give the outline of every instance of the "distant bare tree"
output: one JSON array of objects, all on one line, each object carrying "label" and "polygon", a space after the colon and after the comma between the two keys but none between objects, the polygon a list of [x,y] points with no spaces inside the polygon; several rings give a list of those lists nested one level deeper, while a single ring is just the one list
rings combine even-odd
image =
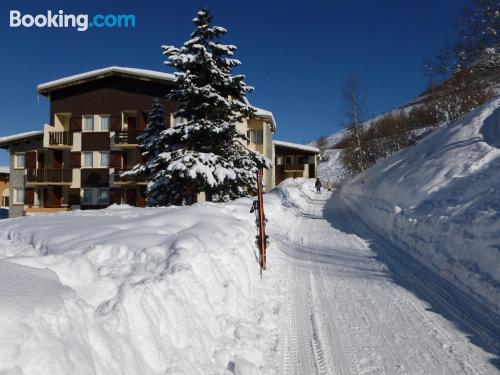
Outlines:
[{"label": "distant bare tree", "polygon": [[470,5],[466,6],[457,23],[457,31],[455,35],[433,60],[426,62],[425,68],[429,74],[445,79],[458,72],[468,71],[477,75],[490,76],[499,70],[500,62],[500,2],[496,0],[476,0]]},{"label": "distant bare tree", "polygon": [[345,81],[341,91],[341,95],[344,107],[344,114],[346,122],[346,126],[350,135],[355,139],[356,145],[345,152],[351,152],[358,165],[357,170],[361,173],[362,183],[364,183],[364,173],[363,150],[361,140],[361,136],[363,129],[361,129],[361,123],[366,111],[366,96],[357,77],[353,76]]},{"label": "distant bare tree", "polygon": [[316,141],[316,145],[320,150],[324,150],[328,145],[328,138],[326,136],[322,136]]}]

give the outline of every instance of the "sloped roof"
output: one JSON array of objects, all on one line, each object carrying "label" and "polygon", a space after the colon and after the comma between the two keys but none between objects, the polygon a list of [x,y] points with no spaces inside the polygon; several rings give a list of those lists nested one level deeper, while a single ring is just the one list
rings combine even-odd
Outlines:
[{"label": "sloped roof", "polygon": [[43,131],[29,131],[31,132],[27,132],[10,135],[11,136],[0,137],[0,148],[6,148],[11,144],[26,141],[43,135]]},{"label": "sloped roof", "polygon": [[[152,79],[174,83],[176,82],[176,77],[174,74],[150,70],[126,67],[114,66],[104,68],[90,71],[70,76],[37,85],[38,92],[43,95],[48,95],[52,91],[63,88],[76,85],[93,80],[100,79],[111,76],[120,76],[141,79]],[[276,128],[276,122],[272,112],[251,105],[251,104],[245,96],[245,103],[253,107],[256,111],[257,116],[269,119],[273,128],[273,132]]]},{"label": "sloped roof", "polygon": [[305,151],[319,154],[321,152],[318,148],[301,144],[294,143],[276,140],[274,140],[273,143],[274,145],[286,148]]},{"label": "sloped roof", "polygon": [[114,66],[104,68],[90,71],[66,77],[38,85],[37,88],[38,92],[43,95],[47,95],[52,91],[62,88],[75,85],[92,80],[100,79],[111,76],[122,76],[141,79],[153,79],[171,82],[175,82],[176,78],[174,74],[150,70],[115,66]]},{"label": "sloped roof", "polygon": [[276,129],[276,122],[274,118],[273,113],[267,110],[266,110],[253,106],[246,100],[247,104],[251,106],[256,110],[256,114],[257,116],[266,118],[270,120],[270,121],[274,132]]}]

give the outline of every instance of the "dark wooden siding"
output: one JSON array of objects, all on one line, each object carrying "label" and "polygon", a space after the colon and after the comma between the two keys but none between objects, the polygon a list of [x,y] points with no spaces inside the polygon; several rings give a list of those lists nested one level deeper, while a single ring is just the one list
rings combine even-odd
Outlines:
[{"label": "dark wooden siding", "polygon": [[34,205],[34,189],[32,188],[26,188],[25,191],[25,200],[24,202],[25,204],[30,206],[30,207]]},{"label": "dark wooden siding", "polygon": [[[72,116],[70,119],[70,131],[74,132],[78,132],[82,130],[82,117],[80,116]],[[53,126],[53,116],[51,113],[51,123]]]},{"label": "dark wooden siding", "polygon": [[172,126],[171,121],[172,113],[166,113],[165,118],[165,124],[166,128],[170,128]]},{"label": "dark wooden siding", "polygon": [[109,187],[109,168],[90,168],[88,169],[81,169],[81,187]]},{"label": "dark wooden siding", "polygon": [[144,207],[146,202],[146,187],[140,187],[138,190],[139,192],[137,200],[137,207]]},{"label": "dark wooden siding", "polygon": [[70,168],[80,168],[81,166],[81,153],[79,152],[71,152],[70,155]]},{"label": "dark wooden siding", "polygon": [[111,188],[110,191],[110,204],[121,204],[122,190],[121,188]]},{"label": "dark wooden siding", "polygon": [[36,168],[36,165],[37,155],[35,151],[30,151],[32,152],[26,152],[25,157],[25,168],[28,169],[32,169]]},{"label": "dark wooden siding", "polygon": [[110,130],[114,131],[118,131],[122,129],[122,122],[121,124],[122,119],[121,114],[113,114],[115,115],[111,115],[110,126]]},{"label": "dark wooden siding", "polygon": [[[146,115],[151,109],[154,98],[158,98],[165,108],[166,113],[174,112],[176,108],[176,103],[165,99],[165,95],[169,92],[172,86],[165,83],[138,80],[121,77],[110,77],[51,92],[50,121],[53,126],[54,113],[70,112],[72,116],[70,123],[73,131],[79,131],[81,127],[81,116],[88,114],[112,114],[111,128],[117,127],[121,120],[121,112],[128,110],[142,111]],[[138,120],[145,124],[146,116]]]},{"label": "dark wooden siding", "polygon": [[120,151],[111,151],[110,154],[110,167],[113,168],[121,169],[122,167],[122,152]]},{"label": "dark wooden siding", "polygon": [[70,189],[69,190],[69,205],[80,205],[81,201],[80,190],[79,188],[72,188]]},{"label": "dark wooden siding", "polygon": [[110,149],[110,136],[109,132],[82,132],[82,151],[104,151]]}]

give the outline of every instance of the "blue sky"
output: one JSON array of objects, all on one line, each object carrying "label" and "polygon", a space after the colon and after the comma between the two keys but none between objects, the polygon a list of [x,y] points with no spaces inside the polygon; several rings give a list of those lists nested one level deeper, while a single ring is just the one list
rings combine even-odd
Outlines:
[{"label": "blue sky", "polygon": [[[339,92],[344,79],[352,74],[358,75],[366,90],[369,114],[380,114],[411,99],[426,87],[428,80],[421,69],[424,59],[432,56],[454,32],[454,22],[467,0],[422,0],[418,1],[388,0],[338,1],[311,0],[305,1],[231,1],[221,0],[191,1],[155,1],[151,0],[97,1],[36,1],[3,0],[1,4],[0,43],[3,57],[0,62],[2,122],[0,126],[0,136],[32,130],[39,130],[48,120],[48,101],[35,93],[37,84],[69,75],[107,66],[116,65],[167,71],[160,48],[161,43],[179,45],[188,38],[193,28],[191,21],[199,7],[206,5],[214,13],[214,22],[230,30],[225,40],[239,47],[237,56],[243,63],[239,72],[247,74],[247,82],[256,88],[249,98],[253,104],[274,111],[278,126],[276,138],[301,143],[338,131],[342,111]],[[12,9],[35,15],[49,10],[80,14],[136,14],[136,28],[124,29],[94,29],[84,32],[68,29],[9,28],[9,13]],[[0,165],[7,164],[7,152],[0,152]]]}]

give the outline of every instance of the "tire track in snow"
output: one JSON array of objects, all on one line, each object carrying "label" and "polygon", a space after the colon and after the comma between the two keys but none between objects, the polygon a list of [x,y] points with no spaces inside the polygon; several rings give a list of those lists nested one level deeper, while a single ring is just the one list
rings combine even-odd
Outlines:
[{"label": "tire track in snow", "polygon": [[[485,353],[468,341],[464,334],[440,316],[427,310],[428,305],[394,282],[385,265],[376,259],[369,243],[354,235],[337,230],[323,218],[325,195],[309,200],[309,204],[301,214],[282,215],[270,225],[273,231],[271,235],[277,250],[284,254],[283,261],[289,266],[286,274],[285,301],[282,317],[281,374],[321,375],[326,374],[477,374],[495,373]],[[344,212],[336,212],[345,221],[353,219]],[[414,278],[415,284],[422,281]]]}]

